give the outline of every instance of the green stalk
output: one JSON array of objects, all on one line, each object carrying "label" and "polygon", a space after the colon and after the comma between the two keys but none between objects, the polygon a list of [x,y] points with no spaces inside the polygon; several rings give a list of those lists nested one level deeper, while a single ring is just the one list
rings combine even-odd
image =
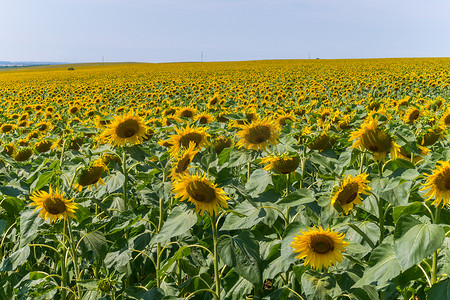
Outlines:
[{"label": "green stalk", "polygon": [[128,175],[128,174],[126,166],[126,154],[125,147],[123,147],[122,150],[123,150],[122,157],[122,171],[125,178],[124,180],[123,189],[123,190],[124,210],[127,211],[128,209],[127,189]]},{"label": "green stalk", "polygon": [[214,268],[214,272],[216,284],[216,290],[215,288],[216,294],[216,300],[220,300],[220,288],[221,280],[218,265],[218,242],[217,229],[217,225],[215,216],[215,212],[211,217],[212,230],[213,236],[213,250],[214,257],[213,255]]},{"label": "green stalk", "polygon": [[[157,243],[157,256],[156,269],[156,273],[157,287],[159,288],[161,283],[160,280],[159,274],[161,259],[161,243]],[[163,198],[162,196],[159,200],[159,219],[158,224],[157,233],[159,233],[162,227],[163,219]],[[166,168],[164,168],[163,173],[162,184],[163,182],[163,190],[166,178]]]},{"label": "green stalk", "polygon": [[306,146],[303,146],[303,150],[301,160],[301,177],[299,182],[300,184],[300,189],[304,187],[304,179],[305,173],[306,155]]},{"label": "green stalk", "polygon": [[247,182],[249,181],[251,173],[251,165],[250,161],[247,165]]},{"label": "green stalk", "polygon": [[[379,215],[379,221],[380,233],[379,244],[381,244],[383,242],[384,238],[384,210],[383,201],[381,197],[378,197],[377,200]],[[383,166],[381,162],[378,164],[378,168],[380,180],[383,176],[383,172],[382,168]]]},{"label": "green stalk", "polygon": [[78,282],[81,278],[80,279],[80,274],[78,265],[77,252],[74,246],[74,241],[72,233],[72,231],[70,223],[70,219],[69,218],[67,224],[69,235],[70,243],[70,247],[72,254],[74,269],[75,272],[77,292],[79,299],[82,299],[81,294],[81,289]]},{"label": "green stalk", "polygon": [[[67,280],[66,261],[65,262],[66,254],[66,248],[64,247],[63,246],[62,253],[60,256],[61,264],[61,271],[62,279],[61,286],[63,287],[67,287]],[[66,300],[67,291],[66,289],[62,289],[61,292],[61,298],[62,300]],[[65,240],[66,232],[66,227],[65,225],[66,221],[64,218],[63,233],[63,241]]]},{"label": "green stalk", "polygon": [[[431,284],[435,284],[437,281],[437,266],[438,254],[438,250],[436,250],[433,254],[432,268],[431,271]],[[436,208],[436,211],[434,221],[435,224],[439,224],[440,214],[442,206],[438,204]]]}]

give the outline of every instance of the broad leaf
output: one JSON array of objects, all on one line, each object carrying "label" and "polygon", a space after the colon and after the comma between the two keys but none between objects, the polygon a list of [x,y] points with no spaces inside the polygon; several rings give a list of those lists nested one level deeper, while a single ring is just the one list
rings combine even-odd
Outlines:
[{"label": "broad leaf", "polygon": [[152,241],[153,243],[157,243],[166,241],[173,237],[181,235],[187,232],[196,224],[197,220],[197,214],[191,209],[189,209],[185,206],[176,206],[172,211],[163,225],[159,234],[154,237]]}]

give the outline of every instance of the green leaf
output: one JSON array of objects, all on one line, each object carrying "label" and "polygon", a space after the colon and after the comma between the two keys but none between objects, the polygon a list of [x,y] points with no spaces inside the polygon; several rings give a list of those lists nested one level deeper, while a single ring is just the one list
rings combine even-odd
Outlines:
[{"label": "green leaf", "polygon": [[165,274],[166,271],[178,260],[191,254],[191,248],[187,247],[188,246],[184,246],[177,250],[177,251],[160,270],[159,273],[159,275],[160,277]]},{"label": "green leaf", "polygon": [[245,186],[245,187],[247,191],[251,196],[255,197],[265,191],[266,187],[272,182],[270,174],[265,170],[263,169],[256,169],[251,175],[248,181]]},{"label": "green leaf", "polygon": [[15,270],[20,266],[26,262],[30,254],[30,248],[29,246],[25,246],[14,252],[9,256],[3,259],[3,260],[0,265],[0,271],[11,271]]},{"label": "green leaf", "polygon": [[131,253],[128,249],[124,250],[121,250],[113,252],[109,252],[105,257],[105,264],[107,268],[114,268],[117,272],[130,274],[131,270],[129,264],[132,258]]},{"label": "green leaf", "polygon": [[395,254],[393,246],[389,244],[382,244],[373,250],[368,262],[369,266],[365,271],[363,277],[359,280],[353,286],[353,288],[357,288],[366,285],[376,284],[378,286],[382,285],[389,280],[397,276],[401,271],[401,267],[399,263]]},{"label": "green leaf", "polygon": [[398,206],[394,207],[392,216],[395,223],[397,223],[402,216],[414,214],[425,215],[429,215],[428,211],[424,205],[427,205],[423,202],[414,202],[414,203],[404,206]]},{"label": "green leaf", "polygon": [[22,212],[20,219],[20,248],[26,245],[30,242],[37,237],[38,233],[39,226],[44,222],[43,219],[38,216],[39,212],[32,209],[27,209]]},{"label": "green leaf", "polygon": [[37,181],[33,182],[33,183],[30,187],[31,190],[39,190],[45,186],[50,182],[52,178],[55,173],[54,171],[49,171],[42,173],[39,177]]},{"label": "green leaf", "polygon": [[266,212],[264,209],[260,209],[252,205],[247,201],[245,201],[236,206],[234,211],[238,213],[227,214],[225,221],[222,226],[220,230],[229,230],[244,229],[248,229],[261,222],[266,216]]},{"label": "green leaf", "polygon": [[288,207],[292,207],[308,203],[315,201],[315,199],[314,192],[308,189],[302,188],[303,189],[299,189],[278,201],[277,204],[283,208]]},{"label": "green leaf", "polygon": [[170,214],[162,227],[160,233],[152,239],[152,243],[158,243],[166,241],[173,237],[181,235],[189,231],[197,222],[197,214],[191,209],[187,208],[187,206],[181,205],[175,207]]},{"label": "green leaf", "polygon": [[402,269],[404,271],[429,256],[441,246],[444,240],[445,234],[443,228],[435,224],[419,224],[414,226],[402,236],[394,241],[395,254]]},{"label": "green leaf", "polygon": [[335,278],[331,274],[320,272],[311,269],[304,272],[301,279],[303,289],[308,299],[315,300],[323,300],[332,299],[335,294],[336,294],[335,290],[340,290],[336,283]]},{"label": "green leaf", "polygon": [[84,242],[86,243],[87,247],[93,250],[97,259],[101,262],[105,257],[107,253],[107,241],[103,233],[99,231],[95,231],[95,232],[88,233],[84,238]]},{"label": "green leaf", "polygon": [[262,287],[262,273],[260,265],[260,260],[259,245],[255,240],[252,234],[247,231],[242,231],[236,236],[224,239],[219,243],[218,248],[219,256],[227,265],[231,267],[241,276],[252,283],[257,287]]},{"label": "green leaf", "polygon": [[300,234],[300,230],[307,231],[307,226],[299,222],[294,222],[289,224],[285,231],[283,235],[281,250],[281,259],[283,271],[287,271],[292,263],[294,263],[296,260],[295,256],[299,255],[293,252],[293,248],[291,246],[293,239],[296,235]]},{"label": "green leaf", "polygon": [[429,299],[450,300],[450,279],[446,278],[448,279],[446,279],[435,284],[427,291],[427,295],[428,299]]}]

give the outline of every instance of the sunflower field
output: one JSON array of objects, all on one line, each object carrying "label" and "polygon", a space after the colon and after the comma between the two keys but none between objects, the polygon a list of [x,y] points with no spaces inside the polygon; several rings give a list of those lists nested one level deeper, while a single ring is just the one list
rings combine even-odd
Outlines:
[{"label": "sunflower field", "polygon": [[266,299],[270,300],[305,299],[450,299],[450,160],[449,137],[450,115],[450,59],[444,58],[410,59],[330,60],[291,60],[203,63],[139,64],[87,64],[0,70],[0,299]]}]

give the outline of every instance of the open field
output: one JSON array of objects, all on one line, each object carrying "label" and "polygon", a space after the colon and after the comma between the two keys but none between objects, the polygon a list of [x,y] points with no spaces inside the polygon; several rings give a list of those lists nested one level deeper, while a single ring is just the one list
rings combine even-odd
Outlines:
[{"label": "open field", "polygon": [[450,116],[450,58],[303,60],[147,64],[141,63],[64,65],[1,70],[0,77],[0,282],[0,299],[254,299],[448,299],[450,266],[449,234],[450,164],[449,136]]}]

